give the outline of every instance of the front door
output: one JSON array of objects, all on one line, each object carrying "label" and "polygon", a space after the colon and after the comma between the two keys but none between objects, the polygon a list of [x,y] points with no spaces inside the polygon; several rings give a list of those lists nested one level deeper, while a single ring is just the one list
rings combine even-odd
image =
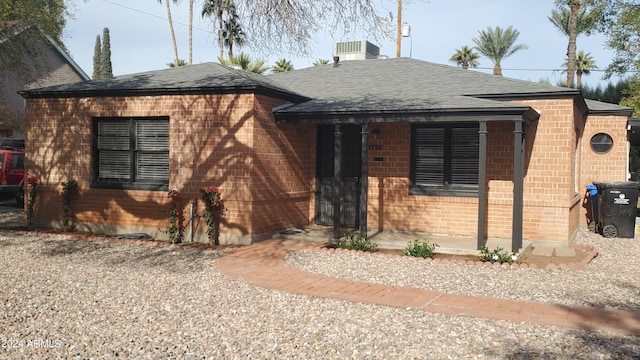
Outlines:
[{"label": "front door", "polygon": [[[361,162],[361,133],[360,126],[354,125],[341,125],[342,139],[342,164],[341,168],[342,174],[340,204],[340,226],[354,228],[359,226],[358,216],[359,212],[359,198]],[[316,224],[329,226],[333,225],[333,215],[334,163],[335,125],[330,125],[318,126],[317,177],[316,202]]]}]

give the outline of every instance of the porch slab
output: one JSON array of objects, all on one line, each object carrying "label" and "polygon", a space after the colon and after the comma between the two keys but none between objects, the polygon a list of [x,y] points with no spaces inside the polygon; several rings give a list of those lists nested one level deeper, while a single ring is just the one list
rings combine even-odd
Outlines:
[{"label": "porch slab", "polygon": [[554,248],[550,247],[537,246],[532,249],[532,255],[537,256],[545,256],[549,257],[553,256]]},{"label": "porch slab", "polygon": [[554,251],[555,251],[555,255],[559,257],[575,257],[576,255],[576,250],[573,248],[555,248]]}]

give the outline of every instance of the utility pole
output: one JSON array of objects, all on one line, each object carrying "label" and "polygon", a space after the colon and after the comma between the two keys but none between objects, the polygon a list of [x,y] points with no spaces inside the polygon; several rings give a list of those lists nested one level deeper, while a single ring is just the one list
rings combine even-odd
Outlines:
[{"label": "utility pole", "polygon": [[401,32],[402,28],[402,0],[398,0],[397,19],[397,32],[396,57],[399,58],[401,57],[401,44],[402,36]]}]

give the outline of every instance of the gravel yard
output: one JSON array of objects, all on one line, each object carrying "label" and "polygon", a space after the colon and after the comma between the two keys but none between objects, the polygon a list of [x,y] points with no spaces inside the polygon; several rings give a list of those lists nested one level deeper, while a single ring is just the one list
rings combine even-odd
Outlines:
[{"label": "gravel yard", "polygon": [[[98,241],[75,240],[66,236],[0,230],[0,308],[0,358],[193,358],[392,359],[438,359],[459,358],[504,359],[522,358],[633,359],[640,353],[640,338],[595,331],[573,330],[425,313],[420,311],[295,295],[256,287],[228,280],[211,265],[219,253],[212,250],[178,249]],[[602,254],[581,271],[485,269],[477,266],[429,263],[412,259],[354,255],[347,253],[298,252],[289,256],[290,263],[298,267],[348,278],[437,289],[443,291],[560,302],[570,304],[594,303],[598,306],[638,310],[638,241],[589,239],[580,240],[595,245]]]},{"label": "gravel yard", "polygon": [[288,254],[286,259],[290,265],[306,271],[340,278],[391,285],[428,289],[447,293],[502,298],[511,300],[545,302],[570,305],[592,306],[608,309],[613,308],[640,312],[640,239],[607,239],[597,234],[586,231],[580,231],[576,239],[576,243],[594,245],[600,254],[581,270],[506,269],[493,267],[447,263],[439,263],[405,256],[395,257],[374,255],[352,252],[333,252],[304,250]]}]

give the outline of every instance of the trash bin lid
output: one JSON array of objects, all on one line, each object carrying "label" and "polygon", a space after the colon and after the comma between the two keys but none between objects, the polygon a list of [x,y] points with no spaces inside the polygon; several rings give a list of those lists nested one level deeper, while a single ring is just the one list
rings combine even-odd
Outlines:
[{"label": "trash bin lid", "polygon": [[593,196],[598,194],[597,186],[595,184],[591,183],[586,186],[586,188],[589,193],[589,195]]},{"label": "trash bin lid", "polygon": [[639,189],[640,185],[636,182],[625,181],[623,182],[599,183],[596,184],[599,190],[600,189]]}]

